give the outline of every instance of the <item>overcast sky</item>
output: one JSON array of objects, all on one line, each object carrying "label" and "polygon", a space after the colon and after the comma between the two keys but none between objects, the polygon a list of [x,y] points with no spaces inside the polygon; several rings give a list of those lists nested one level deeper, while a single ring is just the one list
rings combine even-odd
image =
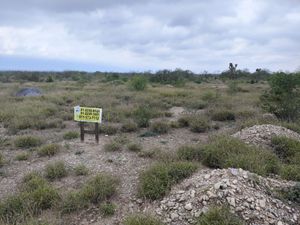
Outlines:
[{"label": "overcast sky", "polygon": [[267,68],[274,71],[281,70],[293,71],[300,68],[300,0],[190,0],[60,0],[0,0],[0,69],[38,70],[137,71],[183,68],[196,72],[207,71],[222,71],[227,69],[229,62],[237,63],[240,69],[247,68],[251,70],[258,68]]}]

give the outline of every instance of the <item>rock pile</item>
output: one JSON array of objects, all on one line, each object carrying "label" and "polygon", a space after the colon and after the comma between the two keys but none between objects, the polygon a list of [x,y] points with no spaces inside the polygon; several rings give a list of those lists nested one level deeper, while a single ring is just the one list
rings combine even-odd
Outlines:
[{"label": "rock pile", "polygon": [[16,96],[19,97],[34,96],[39,96],[43,93],[37,88],[24,88],[22,89],[16,93]]},{"label": "rock pile", "polygon": [[298,140],[300,140],[300,135],[297,133],[286,128],[279,126],[267,124],[263,125],[256,125],[249,128],[246,128],[238,132],[233,135],[232,136],[240,139],[249,144],[268,146],[271,144],[271,138],[274,136],[284,136]]},{"label": "rock pile", "polygon": [[272,224],[276,225],[295,224],[300,224],[300,210],[290,202],[285,203],[274,196],[273,190],[277,190],[285,187],[289,187],[295,184],[294,182],[281,181],[269,178],[264,178],[255,174],[239,169],[224,169],[210,170],[208,169],[200,171],[174,188],[169,195],[155,205],[151,210],[159,216],[166,224],[173,225],[181,225],[194,224],[196,219],[203,213],[207,212],[211,206],[220,205],[228,205],[231,211],[239,215],[250,225],[259,225]]}]

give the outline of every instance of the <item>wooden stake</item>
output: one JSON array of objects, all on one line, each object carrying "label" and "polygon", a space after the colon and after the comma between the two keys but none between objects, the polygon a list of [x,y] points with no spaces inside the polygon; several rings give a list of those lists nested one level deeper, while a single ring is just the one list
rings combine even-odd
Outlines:
[{"label": "wooden stake", "polygon": [[80,132],[81,142],[85,141],[84,140],[84,131],[85,133],[84,128],[84,122],[80,122]]},{"label": "wooden stake", "polygon": [[98,127],[99,129],[99,124],[97,123],[95,123],[95,138],[98,145],[99,141],[99,130]]}]

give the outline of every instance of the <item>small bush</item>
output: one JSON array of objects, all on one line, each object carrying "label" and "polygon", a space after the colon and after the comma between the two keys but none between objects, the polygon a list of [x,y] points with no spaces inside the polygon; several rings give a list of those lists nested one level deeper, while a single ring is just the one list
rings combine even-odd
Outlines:
[{"label": "small bush", "polygon": [[149,215],[144,215],[140,214],[138,215],[132,215],[126,218],[124,222],[124,225],[165,225],[157,219]]},{"label": "small bush", "polygon": [[172,185],[177,183],[183,179],[191,175],[198,168],[195,164],[188,162],[174,162],[170,163],[160,163],[151,167],[140,175],[139,180],[140,181],[139,188],[139,196],[151,199],[152,200],[158,199],[164,196],[170,189]]},{"label": "small bush", "polygon": [[[17,155],[16,155],[15,159],[18,161],[24,161],[28,160],[28,159],[30,155],[29,153],[25,152],[24,153],[20,153]],[[1,163],[0,161],[0,165],[1,167]]]},{"label": "small bush", "polygon": [[66,164],[62,161],[57,161],[59,162],[52,163],[47,165],[45,169],[45,175],[47,179],[51,180],[60,179],[66,176],[67,176],[67,171],[65,165]]},{"label": "small bush", "polygon": [[0,169],[4,164],[4,158],[2,154],[0,152]]},{"label": "small bush", "polygon": [[281,177],[287,180],[300,181],[300,165],[283,165],[281,169],[280,176],[281,174]]},{"label": "small bush", "polygon": [[222,207],[215,207],[217,208],[212,208],[206,213],[202,215],[201,215],[196,224],[197,225],[245,225],[245,223],[239,218],[235,215],[230,212],[228,208]]},{"label": "small bush", "polygon": [[212,115],[212,120],[217,121],[226,121],[235,120],[235,115],[232,111],[224,110],[219,110],[221,111],[214,112]]},{"label": "small bush", "polygon": [[116,126],[106,125],[100,125],[99,128],[99,132],[105,134],[109,135],[113,135],[117,133],[118,132],[118,128]]},{"label": "small bush", "polygon": [[170,127],[169,127],[168,123],[161,121],[158,121],[154,122],[152,125],[151,123],[151,128],[152,132],[154,132],[160,134],[166,134],[169,130]]},{"label": "small bush", "polygon": [[140,144],[132,143],[127,146],[127,147],[129,151],[136,152],[140,152],[142,150],[142,146]]},{"label": "small bush", "polygon": [[206,165],[213,168],[229,168],[227,167],[241,168],[262,175],[267,175],[273,173],[277,174],[280,169],[280,162],[277,156],[273,153],[269,151],[264,149],[260,149],[246,144],[240,140],[232,137],[220,136],[222,137],[217,137],[209,144],[203,147],[201,152],[202,162]]},{"label": "small bush", "polygon": [[65,133],[64,133],[63,137],[65,140],[69,140],[78,138],[79,137],[79,133],[75,131],[70,131]]},{"label": "small bush", "polygon": [[46,145],[45,145],[39,148],[37,152],[40,157],[47,156],[51,157],[52,156],[53,156],[59,152],[60,148],[61,147],[57,144],[48,144]]},{"label": "small bush", "polygon": [[182,160],[194,161],[200,161],[201,159],[201,149],[199,147],[193,146],[182,146],[177,150],[177,154],[178,158]]},{"label": "small bush", "polygon": [[137,131],[138,127],[136,123],[135,122],[131,120],[127,120],[126,122],[122,124],[121,130],[124,132],[133,132]]},{"label": "small bush", "polygon": [[89,171],[87,167],[85,165],[81,164],[77,166],[74,168],[74,171],[76,176],[81,176],[88,175]]},{"label": "small bush", "polygon": [[295,184],[294,186],[286,188],[281,191],[282,196],[286,199],[295,203],[300,204],[300,183]]},{"label": "small bush", "polygon": [[210,130],[210,123],[208,119],[203,117],[196,116],[196,117],[191,118],[189,123],[191,131],[197,133],[201,133],[207,131],[209,128]]},{"label": "small bush", "polygon": [[115,213],[116,208],[115,204],[108,202],[104,203],[103,202],[100,206],[100,210],[102,214],[104,217],[111,216]]},{"label": "small bush", "polygon": [[42,142],[40,138],[32,136],[20,136],[15,139],[15,143],[14,141],[16,147],[25,148],[37,147],[37,146],[41,145]]},{"label": "small bush", "polygon": [[190,124],[190,117],[188,116],[183,116],[179,118],[177,122],[178,122],[179,127],[188,127]]},{"label": "small bush", "polygon": [[121,142],[120,144],[118,141],[114,140],[104,145],[104,150],[110,152],[120,151],[122,148]]},{"label": "small bush", "polygon": [[103,174],[98,174],[87,182],[87,184],[83,187],[81,191],[82,197],[83,199],[95,204],[109,199],[111,197],[116,193],[116,188],[118,181],[118,180],[113,177],[109,175]]},{"label": "small bush", "polygon": [[[272,146],[274,150],[274,151],[279,157],[281,159],[286,163],[291,163],[294,161],[295,157],[295,155],[300,154],[300,142],[294,139],[288,138],[289,137],[284,137],[276,136],[271,139]],[[300,166],[300,162],[296,162],[299,163]]]},{"label": "small bush", "polygon": [[207,102],[200,100],[196,101],[193,101],[190,103],[188,105],[189,108],[198,110],[203,109],[207,107]]},{"label": "small bush", "polygon": [[152,110],[147,106],[139,106],[133,113],[134,119],[139,127],[148,127],[150,123],[151,122],[149,122],[153,115]]},{"label": "small bush", "polygon": [[85,208],[88,207],[89,203],[89,202],[83,199],[80,191],[73,191],[71,192],[70,192],[63,198],[61,203],[60,206],[60,212],[63,214],[65,214],[77,211]]},{"label": "small bush", "polygon": [[135,76],[130,79],[130,88],[136,91],[141,91],[145,90],[146,87],[148,82],[147,78],[144,76]]}]

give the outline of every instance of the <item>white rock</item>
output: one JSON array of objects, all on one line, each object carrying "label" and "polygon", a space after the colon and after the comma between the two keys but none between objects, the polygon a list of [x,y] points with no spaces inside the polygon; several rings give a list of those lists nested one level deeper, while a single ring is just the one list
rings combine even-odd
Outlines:
[{"label": "white rock", "polygon": [[186,204],[184,207],[185,209],[190,211],[191,210],[193,209],[192,204],[190,203]]}]

